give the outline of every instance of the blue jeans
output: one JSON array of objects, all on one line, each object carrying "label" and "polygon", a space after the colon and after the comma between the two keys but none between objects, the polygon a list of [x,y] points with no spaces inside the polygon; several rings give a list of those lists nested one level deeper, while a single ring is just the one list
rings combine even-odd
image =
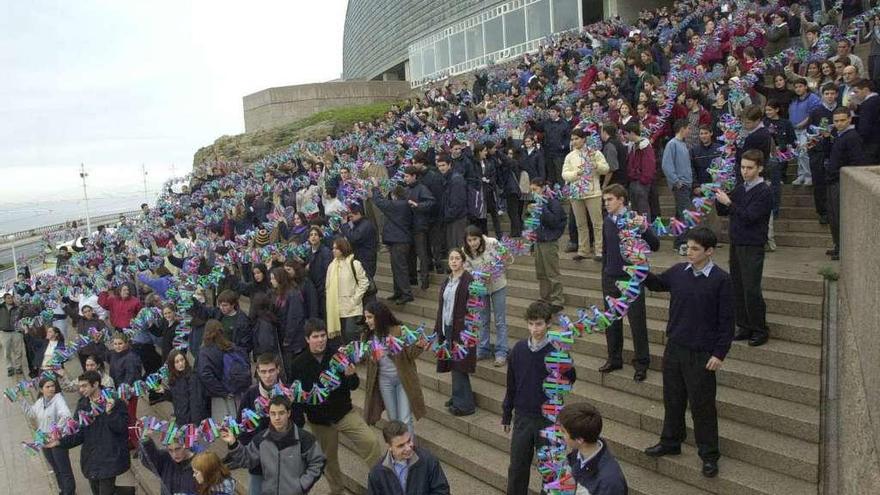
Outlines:
[{"label": "blue jeans", "polygon": [[263,481],[263,475],[250,474],[249,485],[249,493],[253,494],[257,494],[262,493],[261,485]]},{"label": "blue jeans", "polygon": [[380,375],[378,382],[380,393],[386,409],[389,419],[401,421],[408,426],[410,433],[413,433],[413,417],[408,398],[399,377],[387,378]]},{"label": "blue jeans", "polygon": [[507,290],[506,287],[496,291],[484,298],[484,307],[481,312],[481,318],[485,324],[480,329],[478,353],[478,357],[485,357],[491,355],[490,312],[494,313],[496,334],[495,353],[496,358],[506,359],[508,354],[508,330],[506,322],[506,296]]}]

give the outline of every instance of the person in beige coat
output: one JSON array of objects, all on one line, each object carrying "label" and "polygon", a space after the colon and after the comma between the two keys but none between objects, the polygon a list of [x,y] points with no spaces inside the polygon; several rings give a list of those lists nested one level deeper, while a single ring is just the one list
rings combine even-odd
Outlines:
[{"label": "person in beige coat", "polygon": [[592,220],[593,230],[593,260],[601,261],[602,243],[602,197],[600,176],[609,173],[610,169],[603,155],[600,150],[591,150],[586,147],[586,133],[581,129],[574,129],[571,133],[571,150],[565,158],[561,175],[563,179],[571,188],[571,208],[577,224],[578,234],[578,250],[574,260],[578,261],[591,257],[588,222]]},{"label": "person in beige coat", "polygon": [[369,279],[360,262],[354,259],[352,247],[346,238],[339,236],[333,240],[333,259],[328,266],[325,284],[326,290],[326,311],[328,335],[329,340],[341,340],[344,344],[358,338],[363,310],[362,299],[369,286]]},{"label": "person in beige coat", "polygon": [[[402,352],[393,354],[385,352],[371,355],[367,362],[367,372],[365,386],[365,401],[363,411],[364,420],[370,425],[376,424],[385,410],[389,419],[404,422],[412,434],[414,422],[426,414],[426,407],[419,380],[416,362],[417,356],[429,346],[428,342],[424,339],[415,344],[404,348]],[[389,336],[402,337],[401,323],[383,302],[374,301],[367,304],[364,311],[365,324],[367,328],[363,340],[367,346],[375,338],[384,343]]]}]

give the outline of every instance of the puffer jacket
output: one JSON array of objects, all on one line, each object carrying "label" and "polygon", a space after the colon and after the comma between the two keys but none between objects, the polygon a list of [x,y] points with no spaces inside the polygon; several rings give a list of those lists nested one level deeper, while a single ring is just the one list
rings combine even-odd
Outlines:
[{"label": "puffer jacket", "polygon": [[326,459],[318,443],[313,435],[291,424],[287,433],[278,440],[273,440],[269,435],[274,431],[270,428],[264,431],[245,446],[237,442],[231,446],[230,453],[232,460],[232,467],[251,469],[258,466],[262,468],[262,476],[261,495],[296,495],[308,493],[322,474]]}]

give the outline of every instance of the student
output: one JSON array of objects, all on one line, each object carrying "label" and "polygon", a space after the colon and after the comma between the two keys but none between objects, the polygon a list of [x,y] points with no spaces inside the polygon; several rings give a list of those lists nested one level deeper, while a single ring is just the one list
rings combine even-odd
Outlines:
[{"label": "student", "polygon": [[[617,217],[627,213],[628,191],[621,185],[613,184],[603,189],[603,199],[607,213],[603,225],[603,262],[602,277],[603,295],[616,298],[622,296],[616,282],[630,278],[624,270],[626,262],[621,253]],[[646,318],[645,294],[641,291],[638,298],[631,303],[627,318],[630,324],[633,339],[635,355],[633,359],[634,373],[634,380],[638,382],[645,381],[650,360]],[[608,356],[606,363],[599,368],[600,373],[608,373],[622,368],[622,352],[623,348],[622,321],[618,319],[605,330]],[[645,225],[642,230],[642,236],[652,251],[659,249],[659,240],[650,227]],[[639,216],[638,222],[644,222],[643,217]]]},{"label": "student", "polygon": [[[664,150],[662,158],[662,169],[667,180],[667,185],[671,189],[675,203],[675,217],[683,221],[682,213],[691,206],[691,191],[693,184],[692,170],[690,160],[690,154],[687,143],[691,133],[691,129],[686,119],[675,121],[674,128],[675,135],[667,144]],[[679,255],[685,255],[683,236],[676,236],[674,246]]]},{"label": "student", "polygon": [[297,355],[303,351],[304,346],[303,342],[304,322],[310,316],[303,292],[296,284],[285,269],[281,267],[277,267],[270,270],[270,284],[273,289],[273,294],[275,315],[278,322],[278,338],[283,355],[283,361],[289,365]]},{"label": "student", "polygon": [[169,355],[166,364],[169,373],[167,393],[171,399],[175,421],[179,426],[192,423],[196,424],[207,417],[207,405],[202,389],[200,380],[187,359],[185,351],[174,349]]},{"label": "student", "polygon": [[432,261],[428,254],[429,242],[428,234],[433,220],[435,208],[437,201],[428,187],[420,182],[420,169],[415,166],[409,166],[404,169],[404,180],[406,187],[408,204],[412,211],[413,217],[412,228],[413,242],[407,259],[410,279],[415,279],[417,274],[421,290],[426,290],[429,286],[430,274],[432,270]]},{"label": "student", "polygon": [[[806,146],[808,139],[808,129],[811,124],[811,119],[810,115],[813,110],[821,105],[819,97],[809,90],[807,80],[800,77],[794,80],[793,85],[796,96],[789,105],[789,119],[794,127],[799,146]],[[801,152],[798,156],[798,163],[797,178],[791,183],[795,185],[812,185],[812,177],[809,157]],[[836,99],[836,87],[835,89],[835,101]]]},{"label": "student", "polygon": [[566,404],[556,420],[562,431],[566,445],[570,450],[567,459],[578,488],[575,494],[604,495],[627,495],[628,487],[624,474],[619,464],[607,445],[601,438],[603,424],[601,414],[592,405],[585,403]]},{"label": "student", "polygon": [[767,240],[769,217],[772,210],[772,191],[761,175],[763,170],[764,156],[760,150],[748,150],[742,154],[740,166],[743,182],[737,185],[729,195],[720,189],[716,191],[719,213],[730,217],[729,230],[731,244],[730,257],[730,267],[736,306],[736,324],[738,328],[734,340],[748,340],[750,346],[760,346],[767,342],[769,332],[766,320],[766,307],[761,287],[764,257],[764,246]]},{"label": "student", "polygon": [[200,318],[207,320],[212,319],[221,322],[224,336],[230,342],[244,349],[251,350],[253,346],[251,334],[251,322],[245,313],[239,309],[239,294],[232,290],[226,289],[221,292],[217,298],[217,308],[205,306],[204,297],[197,293],[194,299],[194,310]]},{"label": "student", "polygon": [[[761,151],[765,163],[769,160],[772,146],[772,138],[770,133],[764,124],[764,111],[762,107],[758,105],[750,105],[744,109],[741,117],[743,130],[745,137],[743,141],[743,145],[737,147],[736,162],[740,162],[743,151],[753,149]],[[741,179],[741,175],[737,174],[737,180]]]},{"label": "student", "polygon": [[[326,274],[333,257],[330,248],[323,243],[323,233],[319,227],[310,227],[308,235],[308,242],[309,250],[306,257],[308,274],[316,290],[319,303],[318,313],[320,318],[326,319],[326,305],[322,303],[326,298]],[[369,274],[368,266],[365,270]],[[351,213],[350,218],[356,215]],[[354,206],[351,211],[354,212]]]},{"label": "student", "polygon": [[374,178],[373,189],[373,201],[386,217],[382,234],[382,241],[389,247],[391,268],[393,281],[393,293],[388,299],[398,305],[403,305],[414,300],[410,286],[410,279],[408,257],[413,241],[412,229],[413,213],[407,197],[407,193],[404,187],[399,185],[394,187],[390,194],[390,199],[383,197],[379,188],[379,180]]},{"label": "student", "polygon": [[[510,450],[511,454],[508,472],[507,494],[524,495],[529,494],[529,481],[532,461],[536,450],[543,444],[540,433],[542,429],[550,426],[550,422],[543,416],[542,408],[545,398],[543,390],[543,382],[549,373],[545,364],[545,357],[556,349],[548,339],[547,335],[554,312],[548,304],[537,301],[530,304],[525,313],[524,318],[528,326],[529,338],[518,341],[513,347],[508,363],[506,391],[502,406],[502,426],[505,433],[512,433]],[[573,367],[564,375],[568,381],[573,384],[577,377]]]},{"label": "student", "polygon": [[[114,351],[110,355],[110,374],[117,387],[124,384],[131,386],[143,377],[143,368],[139,356],[131,350],[127,336],[121,332],[115,332],[112,342]],[[133,426],[137,418],[138,396],[133,394],[127,402],[129,426]],[[137,437],[132,429],[129,433],[129,450],[134,450],[137,446]]]},{"label": "student", "polygon": [[140,460],[141,464],[160,478],[161,495],[191,494],[197,492],[197,485],[192,467],[193,451],[175,439],[161,450],[157,447],[155,442],[146,432],[142,438],[140,446]]},{"label": "student", "polygon": [[196,495],[236,495],[236,480],[232,477],[230,469],[222,463],[219,457],[213,452],[203,452],[193,457],[191,464],[194,478],[197,484]]},{"label": "student", "polygon": [[[465,269],[465,254],[461,248],[453,247],[449,249],[447,261],[451,273],[441,286],[439,292],[437,315],[435,321],[435,331],[438,335],[438,342],[450,349],[456,343],[460,343],[461,334],[465,329],[465,317],[467,313],[467,302],[469,298],[469,286],[473,278]],[[437,373],[451,372],[452,378],[451,397],[445,404],[453,416],[467,416],[475,413],[476,407],[469,377],[476,371],[476,348],[469,347],[467,356],[461,360],[437,359]]]},{"label": "student", "polygon": [[[700,187],[703,184],[714,182],[709,171],[715,159],[721,156],[722,152],[722,144],[714,139],[711,126],[701,126],[699,130],[699,141],[697,145],[691,148],[693,187],[693,195],[702,195]],[[704,224],[708,225],[718,235],[721,231],[720,221],[714,208],[707,216],[704,216]]]},{"label": "student", "polygon": [[530,188],[534,196],[547,196],[544,204],[536,203],[529,208],[541,207],[540,224],[536,229],[536,241],[534,245],[536,275],[539,282],[540,299],[550,304],[551,309],[555,312],[562,311],[564,304],[563,287],[561,283],[559,270],[558,239],[562,236],[567,224],[566,214],[559,201],[556,197],[546,192],[547,182],[543,179],[538,178],[530,180]]},{"label": "student", "polygon": [[[481,313],[484,324],[480,329],[480,341],[477,353],[477,359],[490,359],[492,355],[490,330],[491,316],[494,312],[495,322],[496,340],[494,348],[494,367],[501,367],[506,365],[508,352],[508,329],[506,321],[506,310],[507,280],[503,266],[500,271],[491,270],[492,278],[486,282],[487,292]],[[483,235],[479,227],[471,225],[466,228],[466,241],[463,249],[466,256],[465,269],[470,272],[477,270],[489,271],[495,260],[500,258],[498,254],[499,243],[497,239]]]},{"label": "student", "polygon": [[389,495],[393,494],[410,495],[450,495],[450,488],[441,464],[428,450],[414,445],[412,431],[401,421],[390,420],[382,429],[383,437],[387,446],[387,452],[380,463],[374,466],[370,471],[367,483],[367,495]]},{"label": "student", "polygon": [[776,250],[774,220],[778,216],[781,203],[783,169],[788,166],[788,161],[782,161],[776,156],[776,151],[788,151],[796,148],[797,138],[793,127],[788,119],[782,117],[781,112],[783,107],[778,101],[770,99],[765,106],[765,126],[769,131],[774,144],[774,151],[768,159],[769,177],[773,194],[773,213],[771,217],[768,233],[768,247],[771,252]]},{"label": "student", "polygon": [[[99,331],[105,330],[106,324],[100,319],[92,306],[88,305],[81,305],[80,310],[81,316],[77,314],[76,323],[77,333],[82,336],[89,335],[90,330],[93,328]],[[101,342],[92,342],[79,348],[77,354],[83,370],[85,370],[85,363],[87,356],[96,355],[106,360],[108,351],[107,347]]]},{"label": "student", "polygon": [[[415,344],[407,347],[401,352],[392,354],[384,353],[379,357],[371,355],[371,359],[367,360],[367,374],[365,386],[365,401],[362,415],[368,425],[374,425],[381,419],[382,411],[387,411],[388,419],[401,421],[413,432],[414,421],[419,419],[427,413],[417,370],[416,359],[429,345],[427,341],[421,340]],[[375,301],[367,304],[364,310],[364,318],[367,329],[362,340],[367,346],[374,338],[383,343],[387,342],[389,336],[402,337],[401,323],[384,303]]]},{"label": "student", "polygon": [[222,422],[226,416],[235,416],[237,408],[238,392],[238,383],[233,384],[229,381],[234,371],[237,378],[241,376],[241,368],[248,365],[234,358],[231,354],[238,353],[243,356],[243,350],[237,348],[225,338],[221,323],[216,320],[208,320],[205,326],[205,334],[198,361],[198,375],[204,389],[205,394],[210,400],[211,418],[216,422]]},{"label": "student", "polygon": [[[51,435],[54,426],[72,417],[58,381],[54,378],[42,377],[38,384],[39,396],[36,402],[27,411],[28,416],[34,419],[39,431],[47,435]],[[60,495],[75,495],[76,491],[75,478],[71,467],[68,450],[60,447],[49,448],[45,447],[42,451],[54,474]]]},{"label": "student", "polygon": [[[356,204],[350,207],[349,221],[341,226],[340,232],[350,243],[354,259],[360,262],[371,279],[375,277],[377,266],[377,255],[379,247],[379,237],[374,223],[364,216],[364,209],[362,205]],[[326,261],[328,266],[331,261],[328,257]],[[323,265],[325,275],[327,265]]]},{"label": "student", "polygon": [[7,376],[11,377],[17,374],[22,374],[22,363],[24,360],[24,342],[22,333],[16,329],[16,325],[21,315],[21,307],[16,304],[14,295],[6,292],[3,296],[3,301],[0,305],[0,347],[2,347],[7,368]]},{"label": "student", "polygon": [[363,313],[363,301],[370,284],[368,276],[360,261],[356,260],[352,252],[352,248],[348,240],[344,237],[338,236],[333,241],[333,259],[328,267],[326,279],[326,308],[329,338],[338,344],[350,342],[359,338],[360,329],[358,322]]},{"label": "student", "polygon": [[833,123],[836,133],[830,150],[826,173],[828,185],[828,199],[829,219],[834,247],[826,253],[833,260],[838,260],[840,255],[840,209],[841,205],[840,192],[840,172],[843,167],[866,165],[869,161],[865,154],[864,144],[860,135],[855,131],[849,110],[845,108],[837,108],[833,114]]},{"label": "student", "polygon": [[655,179],[657,169],[654,149],[649,140],[641,136],[641,125],[634,120],[627,123],[624,127],[626,140],[630,145],[626,168],[629,181],[629,194],[632,198],[632,209],[647,217],[660,214],[651,210],[649,199],[649,193]]},{"label": "student", "polygon": [[443,178],[443,189],[444,193],[440,201],[440,215],[445,225],[446,250],[462,245],[464,241],[464,231],[467,224],[468,209],[467,204],[467,187],[464,179],[461,174],[452,169],[449,156],[441,153],[436,159],[437,167]]},{"label": "student", "polygon": [[[373,466],[381,458],[381,448],[376,436],[360,415],[353,410],[350,391],[357,389],[360,383],[354,364],[349,364],[340,378],[341,384],[328,395],[322,404],[305,404],[305,414],[313,433],[320,444],[319,452],[323,452],[326,456],[325,471],[331,494],[338,495],[343,491],[343,479],[338,457],[339,433],[345,434],[354,445],[353,450],[361,457],[368,466]],[[329,345],[326,324],[319,319],[309,319],[306,324],[306,336],[307,350],[298,356],[293,363],[293,376],[301,381],[303,390],[312,390],[314,384],[319,383],[321,373],[329,367],[330,361],[338,349],[336,345]],[[264,470],[264,478],[268,473]]]},{"label": "student", "polygon": [[734,330],[734,311],[731,304],[732,288],[731,277],[711,260],[717,243],[716,235],[706,227],[697,227],[687,233],[688,262],[675,265],[658,276],[650,272],[644,284],[653,291],[667,291],[671,293],[667,329],[667,341],[663,361],[663,394],[665,414],[660,443],[645,450],[646,454],[653,457],[680,454],[680,446],[686,437],[685,417],[686,407],[690,407],[694,425],[694,433],[699,455],[703,462],[702,475],[714,478],[718,473],[719,445],[716,404],[716,371],[720,369],[730,348]]},{"label": "student", "polygon": [[87,371],[78,378],[78,386],[81,398],[72,417],[79,417],[80,411],[89,415],[92,411],[92,401],[103,405],[103,412],[93,417],[93,421],[73,434],[49,441],[45,446],[50,448],[59,447],[69,449],[82,445],[80,456],[81,469],[90,486],[93,495],[133,495],[135,491],[134,487],[124,487],[116,486],[116,478],[130,469],[130,459],[127,447],[129,419],[125,406],[112,399],[104,399],[100,382],[102,377],[95,371]]},{"label": "student", "polygon": [[136,316],[142,307],[140,300],[136,297],[131,296],[132,288],[131,284],[125,284],[110,292],[106,291],[101,293],[98,299],[98,303],[101,307],[106,308],[109,314],[109,320],[114,329],[119,330],[130,327],[131,320]]},{"label": "student", "polygon": [[814,140],[807,143],[811,178],[810,182],[803,185],[813,185],[813,191],[814,205],[819,216],[819,223],[824,225],[829,223],[825,164],[830,154],[832,143],[831,129],[834,111],[838,108],[838,87],[831,82],[822,87],[822,96],[821,101],[808,115],[808,125],[829,129],[828,131],[820,134]]},{"label": "student", "polygon": [[[586,145],[586,133],[581,129],[573,129],[571,133],[571,150],[565,158],[561,174],[564,181],[572,188],[571,207],[572,213],[576,220],[578,237],[578,250],[573,259],[578,261],[592,257],[596,261],[600,261],[602,240],[601,218],[601,189],[600,176],[608,173],[610,169],[606,160],[601,151],[588,149]],[[594,241],[593,252],[590,252],[590,239],[589,228],[592,224],[592,236]]]}]

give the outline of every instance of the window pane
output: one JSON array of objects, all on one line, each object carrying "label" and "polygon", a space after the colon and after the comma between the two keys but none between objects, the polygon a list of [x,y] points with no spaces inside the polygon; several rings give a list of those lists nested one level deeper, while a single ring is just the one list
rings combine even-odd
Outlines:
[{"label": "window pane", "polygon": [[436,69],[435,66],[433,44],[431,46],[424,48],[422,52],[424,72],[426,75],[434,73]]},{"label": "window pane", "polygon": [[450,65],[449,60],[449,54],[448,50],[449,44],[448,38],[444,38],[434,44],[435,55],[436,65],[437,70],[441,70],[446,68]]},{"label": "window pane", "polygon": [[527,10],[526,15],[528,26],[528,34],[529,40],[539,39],[543,38],[551,33],[551,27],[549,7],[549,0],[541,0],[526,7]]},{"label": "window pane", "polygon": [[411,52],[410,63],[410,75],[411,79],[416,80],[421,79],[424,75],[422,66],[421,51],[416,49],[415,51]]},{"label": "window pane", "polygon": [[487,21],[482,25],[485,32],[485,43],[486,41],[485,52],[488,54],[500,50],[504,48],[503,31],[502,18],[500,16]]},{"label": "window pane", "polygon": [[464,32],[460,32],[453,35],[449,38],[451,55],[451,65],[455,65],[464,61],[466,56],[465,51]]},{"label": "window pane", "polygon": [[467,42],[467,59],[469,60],[483,55],[484,51],[482,33],[482,26],[481,24],[466,30]]},{"label": "window pane", "polygon": [[523,9],[518,9],[504,14],[504,23],[507,47],[514,46],[526,42],[525,29],[525,15]]},{"label": "window pane", "polygon": [[553,32],[559,32],[575,28],[579,26],[577,0],[553,0]]}]

